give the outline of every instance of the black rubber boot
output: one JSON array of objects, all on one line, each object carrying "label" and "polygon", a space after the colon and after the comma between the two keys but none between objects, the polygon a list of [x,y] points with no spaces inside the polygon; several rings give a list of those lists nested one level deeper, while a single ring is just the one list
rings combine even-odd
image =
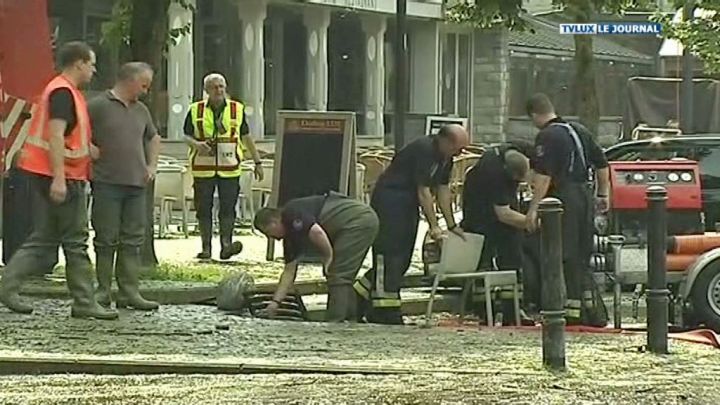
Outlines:
[{"label": "black rubber boot", "polygon": [[243,246],[241,242],[233,242],[232,240],[234,228],[234,218],[220,218],[220,233],[221,245],[220,260],[227,260],[243,251]]},{"label": "black rubber boot", "polygon": [[66,270],[66,276],[67,284],[73,299],[73,303],[71,309],[71,316],[75,318],[92,318],[104,320],[114,320],[118,318],[118,312],[104,308],[96,302],[94,295],[92,272],[90,268],[85,266],[68,266]]},{"label": "black rubber boot", "polygon": [[23,302],[19,295],[22,282],[25,277],[22,273],[19,272],[18,267],[5,268],[7,269],[3,272],[0,282],[0,302],[13,312],[24,314],[30,314],[34,311],[32,306]]},{"label": "black rubber boot", "polygon": [[206,260],[212,258],[212,250],[211,246],[212,238],[212,222],[205,224],[204,222],[200,222],[199,225],[202,246],[202,250],[196,257],[199,259]]},{"label": "black rubber boot", "polygon": [[342,285],[338,286],[329,286],[326,314],[326,322],[339,322],[348,321],[355,322],[357,319],[357,298],[352,285]]},{"label": "black rubber boot", "polygon": [[139,274],[141,269],[140,262],[140,247],[122,247],[120,250],[120,257],[118,261],[121,265],[117,267],[116,275],[119,291],[117,302],[117,308],[131,308],[144,311],[155,310],[159,308],[159,303],[147,300],[143,298],[139,291]]},{"label": "black rubber boot", "polygon": [[105,307],[109,307],[111,304],[111,291],[113,275],[113,270],[115,266],[115,249],[100,248],[96,248],[96,276],[98,284],[95,294],[95,298],[98,304]]}]

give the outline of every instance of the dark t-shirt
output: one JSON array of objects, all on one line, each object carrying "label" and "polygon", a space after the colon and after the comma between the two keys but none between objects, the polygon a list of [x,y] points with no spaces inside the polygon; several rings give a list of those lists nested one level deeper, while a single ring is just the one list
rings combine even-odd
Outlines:
[{"label": "dark t-shirt", "polygon": [[398,152],[387,169],[382,174],[378,180],[376,187],[383,187],[414,192],[421,186],[430,187],[449,184],[450,176],[453,164],[452,159],[446,159],[438,152],[436,136],[427,136],[418,139],[407,145]]},{"label": "dark t-shirt", "polygon": [[504,168],[504,153],[511,148],[505,147],[489,149],[473,168],[469,170],[466,176],[463,189],[463,218],[461,226],[464,230],[475,233],[489,234],[503,226],[510,227],[499,221],[494,210],[494,206],[509,206],[517,210],[518,203],[517,192],[518,182],[511,177]]},{"label": "dark t-shirt", "polygon": [[[195,133],[195,127],[193,121],[191,112],[187,113],[184,123],[184,132],[186,136],[194,137]],[[249,134],[249,127],[246,114],[244,110],[243,111],[242,122],[239,130],[239,134],[241,137]],[[216,128],[217,125],[222,123],[221,116],[226,104],[223,104],[218,110],[214,109],[208,104],[215,117]]]},{"label": "dark t-shirt", "polygon": [[68,136],[77,124],[77,120],[74,101],[71,91],[66,88],[59,88],[51,92],[49,99],[49,109],[50,119],[57,119],[67,121],[67,126],[64,135]]},{"label": "dark t-shirt", "polygon": [[588,167],[583,167],[581,159],[577,158],[578,154],[575,141],[566,128],[550,124],[557,123],[568,123],[559,117],[548,122],[544,128],[537,135],[535,145],[536,149],[534,159],[531,160],[531,167],[538,173],[552,177],[553,185],[561,184],[567,181],[574,182],[588,182],[588,168],[599,169],[608,167],[608,162],[601,147],[594,141],[588,129],[577,123],[569,124],[574,128],[578,135],[584,151],[584,156]]},{"label": "dark t-shirt", "polygon": [[285,262],[289,263],[296,260],[307,251],[310,243],[309,238],[309,232],[311,227],[319,221],[319,217],[325,203],[327,196],[312,196],[294,199],[290,200],[283,206],[281,214],[281,220],[286,232],[283,242],[284,258]]},{"label": "dark t-shirt", "polygon": [[100,158],[93,162],[92,178],[94,182],[141,187],[145,187],[148,159],[146,148],[146,143],[158,134],[148,109],[142,102],[137,101],[126,106],[123,102],[117,99],[111,92],[107,91],[91,100],[88,106],[92,127],[92,141],[100,150]]}]

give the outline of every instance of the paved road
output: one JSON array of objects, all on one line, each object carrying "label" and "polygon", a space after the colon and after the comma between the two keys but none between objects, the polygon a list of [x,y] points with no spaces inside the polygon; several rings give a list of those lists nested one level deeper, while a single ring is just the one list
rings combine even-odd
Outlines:
[{"label": "paved road", "polygon": [[[446,373],[426,375],[358,376],[303,375],[94,377],[86,376],[7,377],[0,380],[0,404],[109,403],[161,404],[270,403],[429,403],[445,402],[478,403],[497,402],[518,403],[609,403],[720,403],[720,351],[708,347],[684,343],[672,343],[672,356],[660,357],[638,352],[644,341],[644,336],[596,335],[570,335],[568,349],[571,372],[562,378],[545,372],[540,367],[539,337],[538,333],[446,328],[385,327],[368,325],[329,325],[260,320],[223,314],[211,307],[195,306],[164,307],[157,313],[122,312],[119,322],[102,322],[69,319],[67,302],[47,300],[39,304],[37,314],[23,317],[0,308],[0,356],[96,356],[100,358],[243,362],[254,361],[263,363],[363,367],[401,367],[415,370],[458,369],[480,370],[489,374],[461,376]],[[230,326],[228,331],[215,329],[218,324]]]}]

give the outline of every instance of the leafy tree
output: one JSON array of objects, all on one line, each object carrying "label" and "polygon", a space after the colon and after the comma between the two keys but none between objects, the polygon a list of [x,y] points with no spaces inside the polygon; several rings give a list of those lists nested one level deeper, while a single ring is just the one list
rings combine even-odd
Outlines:
[{"label": "leafy tree", "polygon": [[[676,39],[685,46],[690,48],[703,62],[704,71],[714,75],[720,74],[720,0],[703,0],[694,2],[705,12],[690,21],[673,22],[673,15],[655,15],[654,20],[663,23],[663,36],[667,38]],[[685,5],[685,0],[675,0],[674,5],[679,9]]]},{"label": "leafy tree", "polygon": [[[513,30],[524,30],[529,29],[522,16],[526,11],[523,7],[523,0],[475,0],[472,4],[466,0],[462,0],[457,4],[449,8],[447,12],[447,18],[453,22],[469,23],[479,28],[488,28],[503,27]],[[577,96],[578,102],[578,114],[581,120],[593,133],[597,134],[599,119],[599,109],[595,83],[595,74],[592,36],[586,35],[575,35],[575,74],[573,90]],[[585,23],[596,21],[596,16],[602,13],[608,13],[619,14],[629,9],[636,9],[649,6],[652,2],[648,0],[553,0],[553,5],[561,9],[577,23]]]}]

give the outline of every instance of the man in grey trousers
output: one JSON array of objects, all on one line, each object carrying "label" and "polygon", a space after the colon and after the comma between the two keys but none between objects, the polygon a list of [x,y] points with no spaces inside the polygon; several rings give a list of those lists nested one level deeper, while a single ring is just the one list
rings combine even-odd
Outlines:
[{"label": "man in grey trousers", "polygon": [[118,308],[128,307],[140,310],[153,310],[158,308],[158,303],[146,300],[139,293],[138,278],[141,267],[140,252],[145,237],[146,215],[146,202],[146,187],[155,177],[160,146],[160,139],[148,109],[138,98],[146,94],[152,82],[153,69],[143,62],[130,62],[120,68],[115,86],[92,100],[89,104],[89,111],[92,124],[92,140],[99,150],[99,158],[93,162],[92,183],[93,202],[92,211],[92,224],[95,231],[96,269],[98,285],[96,299],[103,307],[111,304],[111,287],[114,270],[119,290],[116,304]]},{"label": "man in grey trousers", "polygon": [[378,217],[370,206],[341,194],[331,192],[324,195],[309,196],[290,200],[281,209],[263,208],[257,212],[254,221],[255,227],[268,237],[283,241],[284,258],[286,264],[272,301],[265,311],[265,316],[274,317],[295,279],[299,260],[313,249],[321,255],[328,287],[328,296],[326,320],[330,322],[357,321],[357,300],[352,285],[377,234],[379,225]]}]

